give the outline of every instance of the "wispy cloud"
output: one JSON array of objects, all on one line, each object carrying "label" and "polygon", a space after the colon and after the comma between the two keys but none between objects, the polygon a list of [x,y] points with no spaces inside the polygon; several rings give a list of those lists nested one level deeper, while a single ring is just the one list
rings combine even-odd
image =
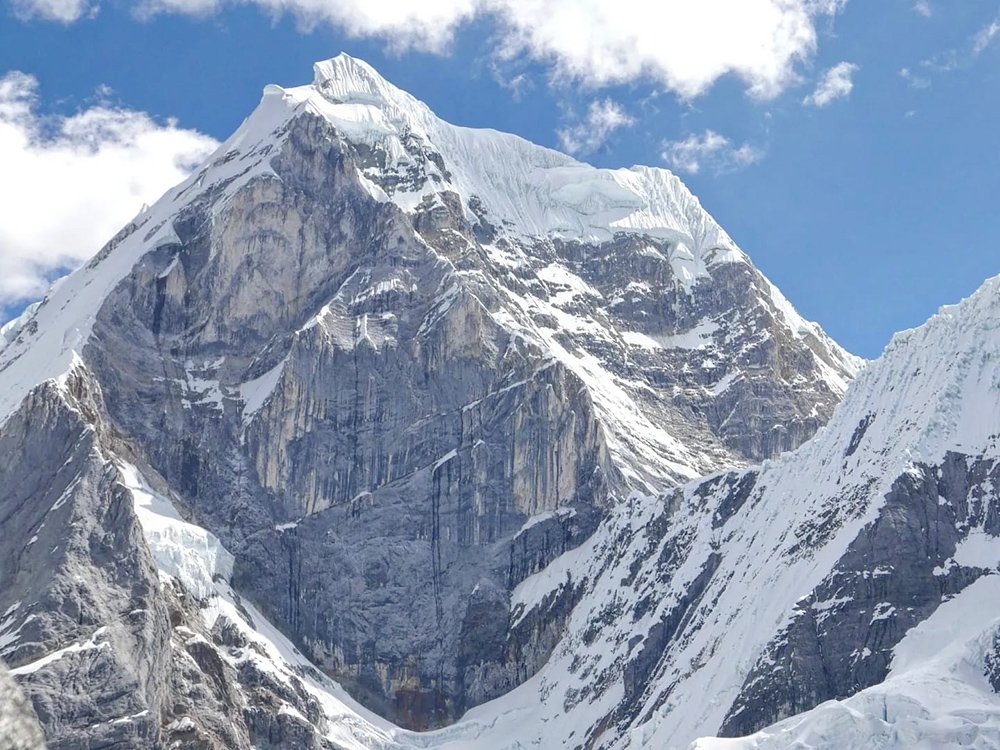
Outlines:
[{"label": "wispy cloud", "polygon": [[973,38],[973,55],[977,56],[984,52],[993,42],[1000,31],[1000,17],[985,26],[976,33]]},{"label": "wispy cloud", "polygon": [[[0,182],[0,204],[5,208],[0,228],[0,309],[13,302],[41,296],[53,274],[70,269],[89,258],[146,203],[151,201],[180,180],[218,145],[212,138],[181,128],[173,121],[159,123],[146,114],[100,103],[69,117],[45,118],[38,113],[38,83],[33,77],[17,71],[0,75],[0,159],[5,175]],[[107,95],[107,90],[98,92],[98,99]]]},{"label": "wispy cloud", "polygon": [[[481,0],[261,0],[123,0],[139,14],[174,13],[201,16],[229,7],[251,3],[269,14],[292,12],[306,25],[329,23],[353,37],[381,38],[394,48],[446,52],[459,28],[478,18],[492,18],[498,23],[494,55],[506,61],[530,59],[550,65],[552,77],[597,86],[648,79],[686,99],[705,93],[721,76],[739,77],[754,98],[772,98],[799,80],[798,68],[812,59],[819,43],[817,24],[841,11],[847,0],[704,0],[700,2],[631,0]],[[68,22],[96,11],[98,0],[14,0],[21,13]]]},{"label": "wispy cloud", "polygon": [[918,89],[924,89],[931,86],[931,80],[927,77],[916,74],[908,68],[902,68],[899,72],[900,77],[907,81],[911,87]]},{"label": "wispy cloud", "polygon": [[582,122],[570,128],[557,131],[561,146],[567,153],[590,153],[598,150],[615,130],[633,125],[635,119],[625,113],[620,104],[610,99],[591,101],[586,119]]},{"label": "wispy cloud", "polygon": [[746,143],[737,147],[727,138],[711,130],[707,130],[700,135],[692,135],[681,141],[664,141],[662,157],[669,167],[675,171],[694,174],[706,169],[720,173],[746,167],[762,159],[764,155],[762,151]]},{"label": "wispy cloud", "polygon": [[956,48],[944,51],[924,60],[920,62],[921,67],[934,72],[949,72],[968,64],[967,60],[963,61],[963,57]]},{"label": "wispy cloud", "polygon": [[826,71],[821,77],[814,92],[803,100],[803,104],[819,107],[824,107],[838,99],[848,97],[853,89],[853,75],[860,67],[854,63],[841,62]]},{"label": "wispy cloud", "polygon": [[913,6],[913,11],[927,19],[933,15],[933,9],[928,0],[918,0]]},{"label": "wispy cloud", "polygon": [[[982,54],[993,45],[1000,33],[1000,16],[978,29],[969,39],[967,45],[963,47],[947,49],[921,61],[920,66],[926,71],[933,73],[946,73],[971,67]],[[925,77],[915,75],[911,72],[907,76],[908,69],[904,68],[900,73],[916,87],[923,88],[930,85],[930,80]]]}]

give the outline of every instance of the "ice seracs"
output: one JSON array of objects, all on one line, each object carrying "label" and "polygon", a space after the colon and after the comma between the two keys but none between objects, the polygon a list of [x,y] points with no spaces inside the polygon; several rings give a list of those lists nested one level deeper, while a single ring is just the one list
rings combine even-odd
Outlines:
[{"label": "ice seracs", "polygon": [[[603,242],[621,231],[677,240],[704,263],[730,262],[744,257],[726,233],[709,217],[689,190],[668,170],[643,167],[614,170],[598,169],[553,150],[541,147],[519,137],[492,130],[457,127],[438,119],[426,105],[386,81],[368,64],[344,54],[315,65],[313,85],[285,90],[287,96],[322,114],[348,139],[383,151],[386,161],[377,171],[402,171],[412,165],[428,171],[418,183],[385,191],[388,198],[411,210],[425,195],[451,189],[467,200],[475,198],[486,208],[489,218],[503,232],[515,237],[555,237]],[[466,203],[467,218],[474,222],[479,219]],[[430,156],[431,164],[419,164]]]}]

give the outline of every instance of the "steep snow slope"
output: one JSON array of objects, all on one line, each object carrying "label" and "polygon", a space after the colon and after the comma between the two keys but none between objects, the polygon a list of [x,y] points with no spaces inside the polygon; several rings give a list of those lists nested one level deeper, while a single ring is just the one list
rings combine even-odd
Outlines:
[{"label": "steep snow slope", "polygon": [[[374,181],[389,185],[385,198],[412,210],[426,197],[450,188],[468,198],[476,195],[501,226],[517,236],[528,238],[557,235],[567,239],[610,240],[618,230],[680,239],[693,254],[692,271],[695,277],[706,262],[725,262],[743,256],[730,239],[675,176],[663,169],[601,170],[579,162],[562,153],[543,148],[516,136],[495,131],[460,128],[441,121],[420,101],[386,82],[371,66],[345,55],[316,64],[313,85],[285,90],[295,101],[309,101],[352,142],[365,144],[385,154],[385,161],[368,170]],[[402,175],[412,168],[429,171],[430,180],[413,179],[393,184],[386,176],[394,173]],[[439,152],[445,166],[421,159],[429,150]],[[466,208],[470,221],[477,218],[472,209]]]},{"label": "steep snow slope", "polygon": [[800,750],[833,750],[841,748],[883,748],[887,750],[918,748],[945,750],[972,748],[984,750],[1000,746],[1000,700],[989,678],[996,665],[996,642],[1000,621],[993,603],[1000,601],[1000,575],[996,575],[996,563],[1000,558],[1000,546],[994,541],[990,575],[981,578],[941,606],[928,619],[911,629],[896,647],[888,679],[843,701],[831,701],[748,737],[736,739],[705,738],[694,743],[693,750],[775,750],[795,747]]}]

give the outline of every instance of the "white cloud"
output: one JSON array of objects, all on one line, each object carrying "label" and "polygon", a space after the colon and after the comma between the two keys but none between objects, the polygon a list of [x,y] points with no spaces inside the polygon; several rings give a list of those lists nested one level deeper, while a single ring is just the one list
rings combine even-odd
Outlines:
[{"label": "white cloud", "polygon": [[[733,75],[741,79],[754,96],[768,99],[799,80],[795,67],[812,58],[817,46],[816,22],[841,10],[845,0],[584,0],[324,0],[130,0],[140,14],[168,12],[202,15],[236,3],[252,3],[270,13],[294,12],[306,25],[328,21],[352,36],[383,38],[393,47],[445,52],[460,25],[487,16],[498,23],[496,54],[508,60],[524,56],[551,64],[554,76],[596,87],[648,78],[687,98],[703,93],[722,76]],[[16,0],[26,6],[87,1],[83,0]]]},{"label": "white cloud", "polygon": [[803,100],[804,104],[820,107],[825,107],[835,100],[849,96],[853,88],[852,76],[860,67],[854,63],[841,62],[826,71],[820,79],[814,92]]},{"label": "white cloud", "polygon": [[986,50],[991,44],[1000,32],[1000,19],[997,19],[984,27],[977,32],[973,38],[973,54],[977,56]]},{"label": "white cloud", "polygon": [[932,17],[933,10],[928,0],[918,0],[913,6],[913,11],[926,18]]},{"label": "white cloud", "polygon": [[961,53],[956,49],[950,49],[937,54],[927,59],[923,60],[920,64],[924,69],[936,72],[950,72],[969,64],[965,52]]},{"label": "white cloud", "polygon": [[911,87],[918,89],[923,89],[931,87],[931,80],[927,77],[916,74],[908,68],[902,68],[899,73],[902,78],[908,82]]},{"label": "white cloud", "polygon": [[707,168],[719,173],[745,167],[758,161],[764,156],[763,152],[745,143],[736,148],[729,139],[711,130],[706,130],[703,134],[690,136],[683,141],[666,141],[663,145],[662,157],[669,167],[675,171],[693,174]]},{"label": "white cloud", "polygon": [[[919,63],[925,70],[937,73],[948,73],[972,66],[978,57],[989,48],[1000,34],[1000,17],[984,26],[971,36],[968,47],[947,49]],[[915,84],[918,79],[914,78],[911,82]],[[926,81],[930,86],[930,80],[926,79],[921,79]],[[905,70],[900,73],[906,77]]]},{"label": "white cloud", "polygon": [[4,206],[0,229],[0,309],[9,303],[41,296],[53,275],[75,267],[90,257],[147,202],[151,202],[181,179],[218,145],[212,138],[181,128],[173,120],[161,125],[144,113],[98,105],[69,117],[45,118],[37,112],[37,80],[21,72],[8,72],[0,78],[0,205]]},{"label": "white cloud", "polygon": [[619,104],[610,99],[591,101],[586,120],[571,128],[558,131],[561,146],[567,153],[588,153],[596,151],[616,129],[633,125],[634,119],[625,113]]},{"label": "white cloud", "polygon": [[15,16],[24,19],[40,19],[65,23],[71,23],[86,17],[90,17],[96,14],[99,7],[88,0],[12,0],[12,8]]}]

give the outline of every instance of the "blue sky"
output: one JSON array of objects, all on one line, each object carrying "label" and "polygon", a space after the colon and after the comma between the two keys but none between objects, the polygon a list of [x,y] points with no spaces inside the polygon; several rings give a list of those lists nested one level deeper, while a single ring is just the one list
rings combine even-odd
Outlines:
[{"label": "blue sky", "polygon": [[[161,0],[157,5],[117,2],[98,7],[83,0],[19,0],[4,6],[0,22],[0,179],[0,266],[0,302],[8,316],[40,292],[40,285],[99,249],[104,238],[184,173],[216,140],[225,138],[254,107],[266,82],[292,86],[310,80],[312,62],[344,51],[364,59],[451,122],[511,131],[604,167],[644,164],[673,167],[755,262],[806,317],[817,321],[846,348],[865,357],[876,357],[894,331],[920,324],[941,305],[959,300],[1000,270],[1000,3],[893,0],[715,0],[699,3],[666,0],[657,18],[633,17],[643,5],[632,0],[593,0],[613,16],[590,18],[570,0],[549,0],[550,23],[541,23],[527,0],[496,0],[485,11],[477,0],[377,1],[294,0],[299,14],[276,15],[268,0],[221,6],[214,0]],[[798,14],[757,30],[754,21],[777,6]],[[725,9],[760,7],[751,21]],[[771,40],[793,30],[762,52],[753,34]],[[712,15],[693,9],[714,4]]]}]

